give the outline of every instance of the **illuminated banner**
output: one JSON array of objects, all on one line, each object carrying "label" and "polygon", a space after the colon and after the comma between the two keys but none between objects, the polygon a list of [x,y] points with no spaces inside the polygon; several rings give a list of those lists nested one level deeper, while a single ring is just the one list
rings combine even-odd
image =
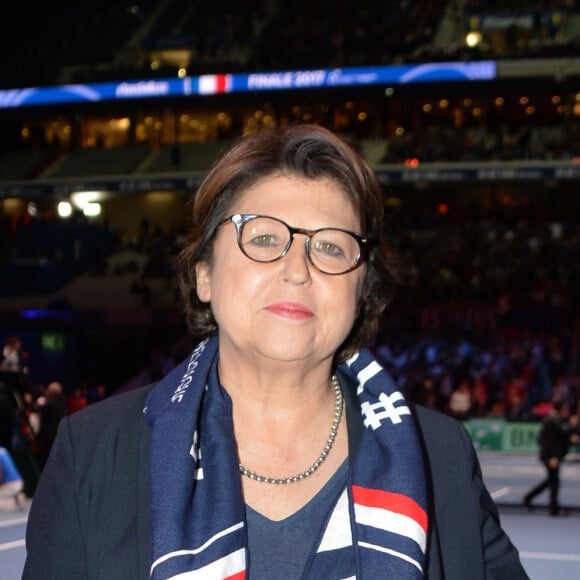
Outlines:
[{"label": "illuminated banner", "polygon": [[354,86],[388,85],[435,82],[482,81],[496,79],[497,65],[494,61],[470,62],[431,63],[412,65],[342,68],[309,70],[205,75],[194,77],[129,81],[110,83],[79,84],[4,90],[0,90],[0,108],[10,108],[60,104],[135,99],[176,97],[257,91],[309,89]]}]

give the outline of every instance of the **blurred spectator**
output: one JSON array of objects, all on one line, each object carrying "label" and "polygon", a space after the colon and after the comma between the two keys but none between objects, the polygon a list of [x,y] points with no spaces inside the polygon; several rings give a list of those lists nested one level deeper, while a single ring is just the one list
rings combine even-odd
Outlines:
[{"label": "blurred spectator", "polygon": [[67,414],[72,414],[88,406],[88,402],[86,390],[86,386],[83,382],[75,387],[71,393],[66,397],[66,404]]},{"label": "blurred spectator", "polygon": [[18,436],[18,430],[20,426],[21,414],[25,406],[24,395],[29,387],[29,377],[22,372],[10,370],[0,370],[0,445],[12,451],[15,438]]},{"label": "blurred spectator", "polygon": [[4,447],[0,447],[0,511],[6,511],[25,510],[27,501],[23,492],[24,482],[22,477],[8,450]]},{"label": "blurred spectator", "polygon": [[504,401],[506,408],[506,415],[512,419],[523,419],[526,411],[526,409],[529,405],[527,403],[528,399],[526,381],[519,375],[508,381],[504,390]]},{"label": "blurred spectator", "polygon": [[98,383],[87,390],[87,404],[92,404],[104,400],[108,395],[106,385],[102,383]]},{"label": "blurred spectator", "polygon": [[37,439],[37,457],[40,469],[44,467],[57,434],[58,425],[67,412],[66,400],[63,394],[63,388],[61,383],[57,382],[52,382],[47,385],[44,395],[37,399],[36,404],[40,419],[39,429]]},{"label": "blurred spectator", "polygon": [[16,336],[10,336],[5,341],[2,352],[2,357],[0,363],[0,370],[11,372],[21,372],[21,356],[22,344],[21,339]]},{"label": "blurred spectator", "polygon": [[568,421],[568,430],[570,446],[573,450],[580,451],[580,414],[576,413],[569,416]]},{"label": "blurred spectator", "polygon": [[469,382],[464,379],[459,384],[449,399],[449,411],[452,416],[461,421],[467,420],[471,415],[473,402],[471,388]]},{"label": "blurred spectator", "polygon": [[489,387],[486,381],[481,377],[475,377],[473,381],[472,390],[473,407],[472,408],[472,416],[483,417],[487,414],[489,406]]}]

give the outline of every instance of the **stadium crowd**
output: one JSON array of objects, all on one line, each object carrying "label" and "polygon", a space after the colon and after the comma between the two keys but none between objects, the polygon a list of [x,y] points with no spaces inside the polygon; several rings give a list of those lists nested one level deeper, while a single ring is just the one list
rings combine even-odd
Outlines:
[{"label": "stadium crowd", "polygon": [[[506,208],[500,199],[493,211],[464,204],[440,204],[428,210],[428,204],[409,204],[389,209],[386,228],[400,254],[404,284],[395,303],[386,314],[383,332],[374,346],[399,383],[413,396],[452,414],[456,391],[467,393],[470,403],[461,416],[501,415],[515,419],[540,417],[555,391],[564,395],[575,409],[580,402],[580,228],[572,216],[551,215],[548,208],[533,210],[524,203]],[[168,302],[160,303],[154,294],[143,295],[152,280],[163,279],[166,287],[173,287],[171,260],[178,248],[182,230],[177,224],[170,230],[144,219],[137,237],[111,242],[111,231],[102,228],[103,241],[108,240],[110,250],[100,252],[98,261],[84,263],[92,276],[115,276],[121,273],[115,256],[128,250],[141,259],[133,261],[134,278],[131,290],[146,309],[165,308]],[[170,293],[169,306],[177,308],[176,293]],[[53,225],[58,240],[58,228]]]},{"label": "stadium crowd", "polygon": [[390,137],[386,140],[384,153],[380,160],[383,163],[403,163],[416,158],[420,163],[429,162],[452,162],[538,160],[571,160],[580,156],[580,124],[574,120],[552,119],[548,124],[529,121],[495,122],[493,117],[475,125],[469,124],[459,127],[454,127],[450,124],[434,123],[426,119],[423,125],[413,124],[408,131]]},{"label": "stadium crowd", "polygon": [[[573,412],[580,412],[580,227],[572,214],[533,213],[523,201],[506,216],[464,203],[454,208],[444,203],[418,211],[401,199],[393,207],[387,226],[401,257],[406,282],[394,304],[386,314],[381,334],[372,347],[404,391],[414,399],[463,420],[476,416],[500,416],[512,420],[538,420],[546,414],[555,393],[568,401]],[[44,75],[39,84],[49,84],[59,79],[55,64],[42,68],[39,58],[75,67],[68,80],[76,83],[151,75],[150,62],[130,63],[121,49],[135,37],[148,49],[188,46],[195,54],[188,73],[346,66],[494,56],[492,45],[475,50],[452,44],[443,49],[433,43],[442,18],[451,15],[460,27],[472,13],[504,9],[504,4],[472,0],[450,4],[401,0],[377,11],[377,2],[344,0],[336,11],[333,3],[296,1],[289,4],[253,0],[240,10],[240,3],[173,0],[158,5],[150,0],[126,7],[106,1],[98,18],[87,20],[79,10],[62,10],[63,20],[45,36],[45,50],[18,54],[6,69],[2,87],[31,85],[23,62],[33,58]],[[50,216],[1,216],[0,227],[0,257],[3,265],[37,259],[59,271],[55,285],[87,271],[96,278],[119,275],[114,256],[129,250],[139,257],[132,266],[135,276],[131,289],[143,307],[153,310],[161,306],[149,291],[149,281],[162,278],[172,285],[171,259],[179,244],[183,223],[170,229],[144,222],[138,236],[127,240],[104,224],[96,224],[79,216],[67,223]],[[492,123],[451,127],[449,123],[416,123],[402,134],[388,137],[380,163],[401,163],[415,157],[423,162],[552,159],[569,159],[580,156],[579,124],[567,119],[555,125]],[[533,3],[522,0],[509,5],[513,14],[533,11],[539,15],[531,41],[512,46],[514,56],[576,55],[580,47],[578,39],[561,37],[561,26],[546,25],[541,17],[542,10],[579,11],[575,3],[565,1]],[[76,384],[64,384],[59,412],[71,413],[124,387],[120,384],[97,385],[88,377]],[[53,380],[31,385],[21,417],[22,432],[33,440]],[[180,360],[181,350],[154,354],[143,378],[154,380],[171,361]],[[78,49],[79,34],[92,41],[93,52]],[[107,23],[107,42],[103,44],[102,27]],[[6,269],[3,280],[16,279]],[[148,22],[147,35],[138,35]],[[198,27],[200,19],[212,26]],[[178,307],[173,293],[170,306]],[[111,66],[99,67],[106,60]]]}]

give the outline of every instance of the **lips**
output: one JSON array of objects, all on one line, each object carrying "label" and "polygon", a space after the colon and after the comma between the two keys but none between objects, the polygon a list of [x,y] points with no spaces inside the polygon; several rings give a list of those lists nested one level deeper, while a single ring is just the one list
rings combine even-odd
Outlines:
[{"label": "lips", "polygon": [[282,317],[300,320],[310,318],[314,316],[314,313],[307,307],[299,303],[287,302],[277,303],[268,306],[266,310],[274,314]]}]

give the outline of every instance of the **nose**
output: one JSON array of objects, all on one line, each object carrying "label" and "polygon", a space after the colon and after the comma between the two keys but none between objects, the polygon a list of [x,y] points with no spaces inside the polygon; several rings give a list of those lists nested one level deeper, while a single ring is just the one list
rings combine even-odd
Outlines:
[{"label": "nose", "polygon": [[311,280],[310,272],[311,264],[306,251],[306,236],[299,234],[294,234],[290,248],[284,257],[280,260],[282,267],[281,274],[284,280],[294,284],[305,284]]}]

